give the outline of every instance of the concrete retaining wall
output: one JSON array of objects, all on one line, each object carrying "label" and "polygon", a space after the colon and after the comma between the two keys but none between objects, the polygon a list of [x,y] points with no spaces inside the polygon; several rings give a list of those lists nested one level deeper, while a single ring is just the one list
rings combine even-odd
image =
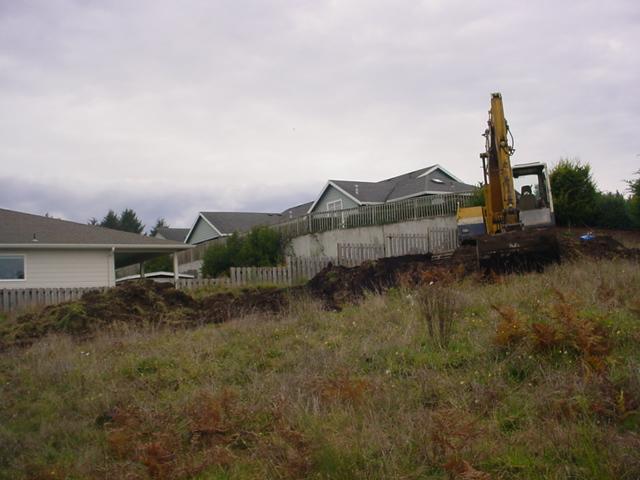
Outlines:
[{"label": "concrete retaining wall", "polygon": [[429,229],[440,228],[456,228],[456,216],[447,217],[439,217],[385,225],[338,230],[334,230],[321,233],[306,235],[294,238],[287,244],[286,254],[291,256],[306,257],[320,256],[337,257],[337,243],[363,243],[385,245],[385,236],[403,234],[426,234]]}]

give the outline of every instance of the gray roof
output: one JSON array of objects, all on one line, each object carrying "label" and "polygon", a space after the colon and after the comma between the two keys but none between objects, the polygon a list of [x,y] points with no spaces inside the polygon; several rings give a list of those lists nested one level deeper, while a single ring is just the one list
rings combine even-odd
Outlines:
[{"label": "gray roof", "polygon": [[175,246],[179,249],[184,246],[175,242],[111,229],[31,214],[4,209],[0,209],[0,247],[4,244],[27,244],[33,246],[39,244],[48,244],[63,245],[67,244],[80,245],[133,245],[154,247],[155,246],[162,246],[166,247]]},{"label": "gray roof", "polygon": [[297,218],[306,215],[310,207],[312,206],[313,202],[308,202],[303,204],[288,208],[281,213],[281,221],[284,221]]},{"label": "gray roof", "polygon": [[189,228],[177,228],[165,227],[161,227],[157,229],[156,237],[161,236],[161,238],[174,241],[183,243],[186,237],[190,230]]},{"label": "gray roof", "polygon": [[394,177],[377,182],[372,182],[337,180],[330,181],[362,203],[381,203],[420,195],[429,192],[430,194],[461,193],[473,191],[476,187],[458,181],[446,173],[437,165],[433,165],[418,170]]},{"label": "gray roof", "polygon": [[256,226],[267,225],[271,225],[281,221],[281,215],[277,213],[241,212],[201,212],[202,215],[223,234],[231,234],[235,232],[245,232]]}]

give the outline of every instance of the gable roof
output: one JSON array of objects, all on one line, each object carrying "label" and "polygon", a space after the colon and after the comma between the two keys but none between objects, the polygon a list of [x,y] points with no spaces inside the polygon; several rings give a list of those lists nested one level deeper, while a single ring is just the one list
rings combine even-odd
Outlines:
[{"label": "gable roof", "polygon": [[4,209],[0,209],[0,248],[14,247],[18,246],[32,248],[52,246],[56,247],[73,246],[80,248],[85,246],[102,247],[129,247],[142,248],[146,247],[172,251],[184,249],[190,247],[172,241],[149,237],[143,235],[96,226]]},{"label": "gable roof", "polygon": [[235,232],[245,232],[256,226],[273,224],[278,222],[281,218],[280,214],[276,213],[244,212],[201,212],[201,215],[205,217],[207,221],[213,225],[222,235],[229,235]]},{"label": "gable roof", "polygon": [[308,203],[301,204],[287,209],[283,211],[280,215],[281,216],[280,220],[283,221],[294,219],[306,215],[313,202],[306,202]]},{"label": "gable roof", "polygon": [[186,236],[184,242],[188,242],[197,225],[200,221],[204,221],[209,225],[221,236],[226,236],[231,235],[235,232],[246,232],[256,226],[267,225],[271,225],[279,222],[282,218],[281,214],[275,213],[247,212],[199,212],[198,217]]},{"label": "gable roof", "polygon": [[350,181],[344,180],[329,180],[307,212],[312,212],[317,203],[322,197],[329,186],[336,188],[360,205],[390,202],[427,194],[462,193],[474,190],[474,186],[465,183],[438,164],[377,182]]},{"label": "gable roof", "polygon": [[157,229],[156,239],[159,234],[165,239],[183,243],[186,237],[190,230],[189,228],[179,228],[165,227],[161,227]]}]

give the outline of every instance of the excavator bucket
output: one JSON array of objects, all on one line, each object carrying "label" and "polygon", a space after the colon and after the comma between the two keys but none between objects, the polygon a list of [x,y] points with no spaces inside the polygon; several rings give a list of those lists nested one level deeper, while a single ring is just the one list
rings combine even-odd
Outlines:
[{"label": "excavator bucket", "polygon": [[499,273],[503,273],[523,271],[541,271],[547,264],[560,262],[560,250],[558,240],[554,229],[526,229],[524,230],[507,232],[495,235],[483,235],[476,238],[476,255],[478,263],[481,268]]}]

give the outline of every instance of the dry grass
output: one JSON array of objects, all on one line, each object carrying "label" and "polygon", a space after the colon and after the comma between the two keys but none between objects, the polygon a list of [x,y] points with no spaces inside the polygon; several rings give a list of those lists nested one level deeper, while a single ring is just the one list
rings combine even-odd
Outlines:
[{"label": "dry grass", "polygon": [[[504,277],[483,285],[472,279],[449,285],[446,290],[455,300],[425,306],[419,291],[397,290],[367,297],[361,304],[337,313],[325,313],[311,301],[300,302],[279,319],[248,317],[223,325],[173,332],[142,327],[106,332],[91,341],[75,342],[66,336],[49,336],[27,349],[4,352],[0,357],[0,478],[255,479],[390,479],[573,479],[640,479],[640,359],[638,343],[640,339],[640,270],[636,263],[615,261],[558,266],[543,274]],[[428,336],[429,320],[432,325],[435,342]]]}]

